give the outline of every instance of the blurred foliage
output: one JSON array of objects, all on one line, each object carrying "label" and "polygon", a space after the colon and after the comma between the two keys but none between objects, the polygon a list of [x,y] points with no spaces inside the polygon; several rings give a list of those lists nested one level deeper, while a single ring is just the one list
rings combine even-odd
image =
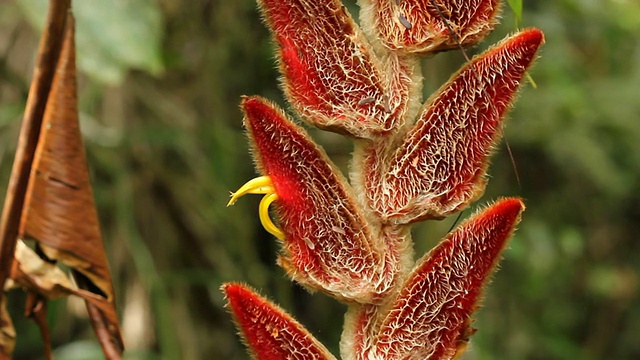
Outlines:
[{"label": "blurred foliage", "polygon": [[522,21],[523,1],[521,0],[508,0],[507,2],[509,6],[513,12],[515,16],[515,18],[518,23]]},{"label": "blurred foliage", "polygon": [[[80,64],[85,73],[80,82],[81,120],[117,293],[129,359],[247,359],[217,287],[224,281],[245,281],[288,309],[336,354],[344,306],[320,294],[311,295],[289,282],[274,264],[278,244],[260,228],[256,217],[258,199],[248,199],[227,210],[228,193],[255,175],[243,133],[238,105],[241,94],[259,94],[283,104],[271,43],[252,0],[220,1],[75,1]],[[640,240],[637,234],[640,214],[640,6],[636,0],[542,0],[524,2],[522,25],[542,27],[548,39],[532,75],[539,87],[525,86],[507,124],[505,140],[493,159],[487,193],[478,205],[500,196],[517,195],[524,197],[529,208],[476,317],[477,332],[464,359],[640,359],[640,345],[636,335],[640,329]],[[40,24],[36,0],[0,1],[0,186],[6,188],[39,35],[29,24]],[[63,300],[51,303],[49,315],[59,359],[99,358],[81,303]],[[17,359],[41,359],[41,346],[36,327],[21,316],[22,295],[17,291],[10,296],[10,307],[18,330]],[[463,63],[464,57],[457,50],[424,61],[425,92],[433,91]],[[416,227],[416,251],[419,255],[435,244],[457,220],[453,218]],[[336,135],[311,131],[337,163],[345,167],[351,148],[350,142]],[[505,5],[502,24],[481,47],[484,48],[514,30],[516,15]],[[468,49],[470,55],[482,49]]]},{"label": "blurred foliage", "polygon": [[[91,0],[84,0],[74,3],[73,8],[77,23],[76,37],[79,68],[87,73],[92,79],[110,85],[121,84],[129,68],[141,69],[157,75],[162,71],[161,49],[162,27],[162,13],[154,0],[115,0],[111,1]],[[40,31],[45,21],[49,0],[18,0],[17,3],[31,24]]]}]

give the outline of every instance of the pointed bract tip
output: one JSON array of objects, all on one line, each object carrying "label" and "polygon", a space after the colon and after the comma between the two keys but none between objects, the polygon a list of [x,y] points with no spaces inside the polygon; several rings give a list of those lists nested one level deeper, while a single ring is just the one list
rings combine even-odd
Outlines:
[{"label": "pointed bract tip", "polygon": [[263,102],[256,96],[251,96],[243,95],[241,98],[241,108],[245,109],[254,107]]},{"label": "pointed bract tip", "polygon": [[237,312],[241,312],[243,307],[242,303],[248,301],[254,301],[259,296],[250,290],[248,286],[237,282],[232,283],[224,283],[220,288],[228,301],[228,305],[231,309],[234,314],[237,314]]},{"label": "pointed bract tip", "polygon": [[234,283],[224,283],[220,288],[230,300],[230,298],[235,298],[241,293],[246,292],[246,287],[239,283],[238,283],[232,282]]},{"label": "pointed bract tip", "polygon": [[222,285],[221,290],[225,293],[230,309],[243,336],[255,359],[266,360],[274,360],[298,358],[326,360],[335,359],[324,346],[317,341],[306,329],[283,310],[265,298],[261,297],[248,286],[238,283],[227,283]]},{"label": "pointed bract tip", "polygon": [[509,216],[516,216],[526,209],[524,202],[520,198],[514,197],[504,198],[497,201],[491,210],[495,213],[503,214]]},{"label": "pointed bract tip", "polygon": [[482,289],[495,269],[501,254],[517,223],[524,208],[522,200],[515,198],[504,198],[474,214],[451,233],[435,248],[421,259],[409,275],[391,309],[382,324],[378,339],[377,351],[380,358],[407,359],[450,359],[464,350],[464,346],[474,330],[469,327],[472,320],[471,315],[477,308]]},{"label": "pointed bract tip", "polygon": [[522,30],[520,37],[524,41],[541,45],[544,44],[545,40],[544,34],[540,29],[536,28],[529,28]]}]

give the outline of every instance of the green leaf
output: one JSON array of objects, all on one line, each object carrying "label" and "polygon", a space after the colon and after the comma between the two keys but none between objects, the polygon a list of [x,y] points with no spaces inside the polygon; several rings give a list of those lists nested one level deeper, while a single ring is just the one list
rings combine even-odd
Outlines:
[{"label": "green leaf", "polygon": [[515,15],[517,23],[521,23],[522,21],[522,17],[523,7],[522,0],[508,0],[508,3]]},{"label": "green leaf", "polygon": [[[156,0],[83,0],[73,2],[73,9],[76,21],[76,31],[77,59],[79,68],[94,80],[111,85],[116,85],[122,82],[128,70],[133,69],[143,70],[157,75],[163,71],[163,67],[160,49],[162,34],[162,16]],[[17,0],[19,6],[28,19],[37,29],[41,30],[46,16],[48,0]]]}]

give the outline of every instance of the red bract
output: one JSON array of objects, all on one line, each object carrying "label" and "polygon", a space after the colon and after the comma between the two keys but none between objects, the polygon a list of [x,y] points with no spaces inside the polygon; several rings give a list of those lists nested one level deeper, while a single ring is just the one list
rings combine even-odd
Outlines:
[{"label": "red bract", "polygon": [[350,188],[347,183],[331,164],[325,154],[309,138],[302,129],[286,119],[285,114],[261,98],[251,97],[244,100],[242,106],[246,116],[245,123],[254,144],[257,158],[264,174],[270,177],[278,197],[277,208],[281,219],[280,224],[285,236],[283,240],[284,255],[279,258],[279,262],[295,280],[311,288],[325,291],[336,297],[365,303],[373,301],[388,289],[395,273],[396,260],[392,251],[387,251],[383,242],[379,241],[358,210],[352,197]]},{"label": "red bract", "polygon": [[368,24],[373,24],[372,33],[379,37],[383,44],[391,50],[413,53],[425,53],[455,48],[459,46],[468,46],[477,44],[494,28],[499,7],[498,0],[363,0],[362,4],[363,20]]},{"label": "red bract", "polygon": [[260,5],[267,23],[280,47],[279,51],[285,91],[292,104],[305,120],[317,126],[359,137],[370,137],[393,130],[399,126],[407,99],[408,84],[412,81],[406,75],[408,65],[395,62],[384,63],[391,71],[384,73],[383,63],[377,58],[366,39],[345,8],[338,0],[315,1],[307,0],[259,0]]},{"label": "red bract", "polygon": [[249,288],[240,284],[225,284],[222,289],[226,294],[230,309],[234,316],[248,344],[253,351],[253,355],[258,359],[265,360],[300,359],[309,359],[326,360],[335,359],[324,346],[320,343],[297,322],[281,309],[256,293]]},{"label": "red bract", "polygon": [[[427,218],[440,218],[462,209],[481,195],[486,184],[484,176],[489,155],[501,132],[503,118],[514,97],[524,73],[528,69],[544,36],[538,29],[528,29],[511,37],[474,59],[447,82],[423,108],[416,124],[403,141],[402,145],[390,156],[378,149],[371,150],[363,171],[366,175],[365,189],[371,205],[385,222],[406,223]],[[392,159],[385,163],[387,156]]]},{"label": "red bract", "polygon": [[479,213],[461,225],[435,248],[420,260],[412,271],[385,319],[376,338],[376,355],[382,359],[447,359],[452,357],[467,344],[468,337],[475,331],[470,328],[470,315],[475,309],[482,285],[486,282],[487,276],[493,269],[524,208],[523,203],[518,199],[505,199]]},{"label": "red bract", "polygon": [[[285,92],[294,109],[310,124],[356,137],[350,185],[303,129],[291,121],[277,106],[256,96],[243,99],[242,109],[258,167],[263,176],[251,181],[234,193],[230,203],[249,193],[266,195],[260,206],[260,217],[266,229],[282,241],[283,252],[278,261],[292,278],[312,290],[319,290],[349,304],[340,346],[343,359],[450,359],[459,355],[474,331],[470,326],[480,295],[523,211],[524,205],[518,198],[503,199],[472,216],[416,263],[413,259],[410,224],[421,220],[445,217],[466,207],[483,193],[488,157],[500,136],[504,117],[544,38],[539,29],[529,29],[517,33],[472,60],[423,105],[416,54],[476,44],[493,28],[499,5],[497,1],[362,0],[363,32],[338,1],[258,0],[265,19],[280,47],[279,52]],[[305,329],[274,305],[243,286],[233,284],[224,286],[233,315],[256,359],[333,358]],[[279,221],[271,221],[268,207],[273,202]]]}]

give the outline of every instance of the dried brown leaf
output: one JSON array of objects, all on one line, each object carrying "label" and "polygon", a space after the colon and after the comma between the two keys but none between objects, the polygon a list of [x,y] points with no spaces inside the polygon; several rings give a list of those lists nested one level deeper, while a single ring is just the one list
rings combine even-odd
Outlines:
[{"label": "dried brown leaf", "polygon": [[106,300],[109,306],[102,303],[98,306],[93,301],[87,301],[87,307],[96,333],[108,358],[119,358],[123,348],[114,302],[114,293],[100,229],[89,176],[84,148],[78,122],[74,32],[73,18],[69,15],[63,44],[43,120],[26,196],[20,230],[20,234],[27,238],[36,240],[43,254],[50,260],[60,261],[72,268],[73,275],[80,288]]},{"label": "dried brown leaf", "polygon": [[[52,0],[39,47],[37,61],[29,92],[17,149],[4,205],[0,227],[0,289],[5,290],[11,270],[28,181],[43,117],[62,42],[68,11],[70,7],[70,0]],[[13,352],[16,334],[6,307],[4,291],[0,291],[0,359],[10,359]]]},{"label": "dried brown leaf", "polygon": [[9,358],[13,351],[15,344],[16,333],[13,324],[6,308],[6,298],[3,297],[0,301],[0,359]]},{"label": "dried brown leaf", "polygon": [[71,280],[64,271],[54,264],[44,260],[23,242],[19,241],[16,245],[15,260],[11,273],[11,277],[15,285],[19,285],[50,300],[71,295],[79,296],[105,312],[112,312],[115,317],[115,312],[110,310],[111,304],[103,297],[77,287]]}]

